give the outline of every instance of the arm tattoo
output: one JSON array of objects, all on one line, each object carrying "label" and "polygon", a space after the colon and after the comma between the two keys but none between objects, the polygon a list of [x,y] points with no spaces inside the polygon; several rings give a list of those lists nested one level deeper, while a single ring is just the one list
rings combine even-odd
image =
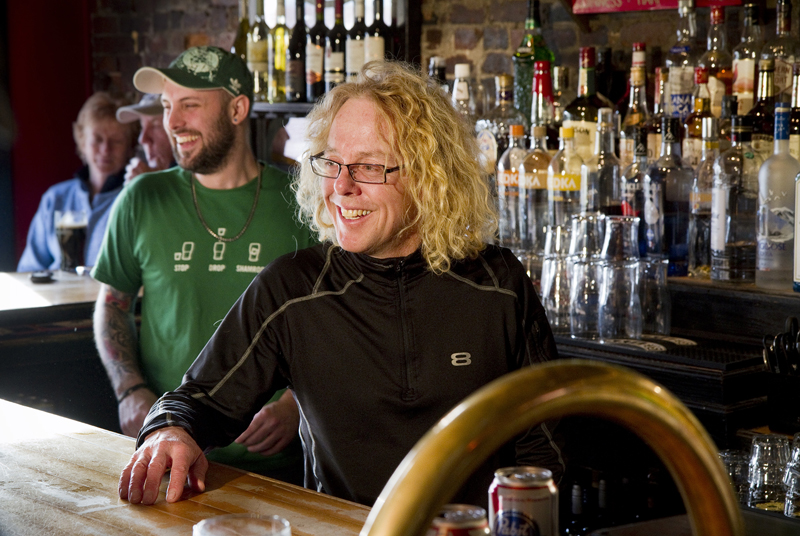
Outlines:
[{"label": "arm tattoo", "polygon": [[103,284],[96,305],[94,320],[94,328],[95,340],[99,354],[116,394],[123,392],[127,386],[142,382],[143,378],[138,365],[138,344],[133,310],[135,305],[136,295],[123,292]]}]

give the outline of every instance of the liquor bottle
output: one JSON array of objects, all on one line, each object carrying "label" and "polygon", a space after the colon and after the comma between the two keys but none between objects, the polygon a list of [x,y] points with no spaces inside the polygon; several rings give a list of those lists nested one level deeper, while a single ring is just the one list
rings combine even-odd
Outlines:
[{"label": "liquor bottle", "polygon": [[714,173],[714,166],[719,153],[718,130],[718,120],[713,117],[704,117],[702,121],[702,157],[694,175],[690,199],[691,207],[689,226],[689,246],[688,269],[690,275],[701,278],[709,278],[711,267],[711,208]]},{"label": "liquor bottle", "polygon": [[648,133],[646,127],[640,126],[634,128],[634,160],[628,167],[624,169],[621,176],[622,212],[623,216],[632,216],[640,218],[638,234],[638,240],[640,257],[644,257],[646,253],[646,227],[643,215],[644,203],[644,178],[648,169],[647,138]]},{"label": "liquor bottle", "polygon": [[393,59],[400,61],[406,61],[406,25],[404,12],[401,8],[402,0],[391,0],[392,14],[392,19],[390,27],[391,43],[390,54]]},{"label": "liquor bottle", "polygon": [[247,62],[247,36],[250,30],[249,11],[249,4],[248,0],[239,0],[239,23],[237,27],[237,31],[230,51],[231,53],[239,56],[243,61]]},{"label": "liquor bottle", "polygon": [[532,112],[530,120],[531,127],[542,126],[546,128],[547,148],[553,155],[558,147],[558,132],[555,127],[554,108],[552,90],[553,86],[551,76],[550,62],[546,61],[535,61],[532,93]]},{"label": "liquor bottle", "polygon": [[[527,254],[527,266],[531,267],[541,261],[544,251],[545,232],[549,221],[548,207],[547,186],[548,167],[552,159],[546,144],[547,129],[542,126],[534,126],[532,136],[532,149],[528,151],[519,167],[520,209],[521,213],[519,219],[521,228],[522,248]],[[539,273],[532,269],[530,273]]]},{"label": "liquor bottle", "polygon": [[565,66],[554,66],[552,70],[553,92],[554,122],[554,128],[558,129],[562,126],[563,120],[563,113],[567,105],[573,101],[575,97],[575,92],[570,89],[569,80],[569,68]]},{"label": "liquor bottle", "polygon": [[730,149],[732,136],[731,133],[731,119],[733,115],[737,115],[738,107],[738,98],[734,95],[727,95],[723,97],[722,112],[719,121],[719,148],[720,154]]},{"label": "liquor bottle", "polygon": [[714,178],[712,194],[711,231],[711,279],[715,281],[753,283],[755,279],[756,257],[756,222],[759,170],[763,162],[762,158],[750,145],[752,129],[750,116],[734,115],[732,119],[732,144],[730,149],[720,155],[714,168]]},{"label": "liquor bottle", "polygon": [[383,0],[374,0],[373,4],[374,8],[374,19],[372,24],[367,28],[365,42],[365,62],[376,61],[384,61],[386,49],[386,41],[389,31],[389,29],[384,21],[383,4]]},{"label": "liquor bottle", "polygon": [[595,86],[596,94],[604,103],[604,107],[609,107],[614,108],[616,104],[612,101],[613,83],[613,70],[611,58],[611,48],[606,46],[596,47],[595,78]]},{"label": "liquor bottle", "polygon": [[645,43],[633,43],[633,49],[628,109],[625,114],[619,134],[620,140],[619,146],[620,152],[620,168],[625,170],[632,162],[634,157],[635,143],[635,132],[636,128],[645,124],[649,118],[647,107],[645,81],[646,83],[645,66]]},{"label": "liquor bottle", "polygon": [[583,161],[575,147],[574,130],[570,127],[560,127],[560,148],[548,165],[548,213],[550,217],[548,224],[552,226],[565,226],[570,225],[570,219],[573,214],[579,213],[581,197],[581,176]]},{"label": "liquor bottle", "polygon": [[661,145],[661,129],[663,117],[669,116],[668,107],[669,94],[668,75],[668,70],[657,67],[655,70],[655,82],[654,111],[646,123],[647,133],[647,141],[648,161],[652,163],[656,161],[660,155]]},{"label": "liquor bottle", "polygon": [[346,60],[345,53],[346,30],[343,23],[343,0],[334,0],[335,21],[333,27],[326,33],[325,42],[324,79],[326,93],[345,81],[345,64]]},{"label": "liquor bottle", "polygon": [[445,93],[449,93],[449,88],[446,77],[446,61],[444,57],[440,56],[434,56],[430,58],[428,73],[429,77],[437,81],[440,86]]},{"label": "liquor bottle", "polygon": [[324,21],[324,0],[316,0],[316,21],[314,26],[308,31],[306,43],[306,79],[307,101],[313,103],[325,93],[325,84],[323,79],[324,65],[325,40],[327,32],[327,28]]},{"label": "liquor bottle", "polygon": [[698,62],[698,66],[704,66],[708,72],[708,89],[711,101],[711,113],[716,117],[720,117],[722,100],[723,95],[732,93],[733,70],[732,65],[732,56],[727,44],[727,37],[725,25],[724,6],[712,6],[710,10],[711,25],[708,32],[707,41],[707,49]]},{"label": "liquor bottle", "polygon": [[752,146],[761,156],[764,161],[772,155],[774,146],[774,112],[776,100],[774,95],[773,74],[774,61],[770,59],[763,59],[759,61],[758,85],[758,97],[755,105],[748,114],[752,119]]},{"label": "liquor bottle", "polygon": [[692,170],[682,163],[679,140],[680,122],[678,117],[665,117],[662,121],[662,146],[659,159],[649,167],[644,183],[645,206],[644,210],[647,241],[647,256],[652,259],[668,258],[668,276],[685,276],[688,272],[688,239],[689,203],[692,180]]},{"label": "liquor bottle", "polygon": [[474,93],[470,79],[470,64],[455,64],[454,72],[455,76],[451,101],[458,113],[467,119],[470,124],[475,124],[474,112],[475,110]]},{"label": "liquor bottle", "polygon": [[595,138],[597,119],[597,111],[604,105],[597,96],[595,90],[595,77],[594,66],[595,58],[594,47],[580,47],[580,63],[578,93],[577,98],[568,105],[563,114],[563,125],[573,129],[576,149],[583,160],[587,161],[592,157]]},{"label": "liquor bottle", "polygon": [[699,165],[703,147],[702,130],[702,122],[705,117],[712,117],[710,98],[707,84],[709,79],[707,67],[697,66],[695,70],[695,83],[693,112],[687,117],[684,123],[684,134],[682,144],[682,155],[684,163],[693,169]]},{"label": "liquor bottle", "polygon": [[775,87],[774,94],[777,102],[790,102],[792,85],[792,66],[798,56],[800,46],[797,40],[791,33],[791,12],[792,6],[790,0],[777,0],[776,11],[777,18],[776,27],[776,35],[764,45],[761,51],[761,59],[772,59],[774,63],[774,83]]},{"label": "liquor bottle", "polygon": [[669,73],[669,113],[674,117],[678,117],[682,123],[691,111],[691,105],[694,68],[697,62],[698,51],[695,43],[696,35],[696,21],[694,7],[694,0],[678,0],[679,19],[676,44],[671,47],[665,63]]},{"label": "liquor bottle", "polygon": [[764,162],[759,171],[758,178],[757,247],[756,278],[756,285],[763,288],[780,289],[788,290],[792,286],[794,253],[795,179],[800,171],[800,163],[789,154],[788,124],[789,118],[789,106],[785,103],[777,103],[775,110],[774,154]]},{"label": "liquor bottle", "polygon": [[268,40],[269,30],[264,19],[264,1],[256,0],[256,17],[247,36],[247,63],[249,70],[253,73],[254,83],[253,97],[255,102],[268,102]]},{"label": "liquor bottle", "polygon": [[573,484],[571,492],[570,515],[567,522],[567,526],[564,529],[564,534],[570,536],[584,536],[588,534],[587,519],[583,511],[584,493],[581,485],[577,482]]},{"label": "liquor bottle", "polygon": [[793,65],[793,81],[792,98],[789,125],[789,149],[792,156],[800,161],[800,64]]},{"label": "liquor bottle", "polygon": [[[508,148],[510,144],[510,125],[517,125],[524,126],[525,120],[513,104],[513,77],[509,75],[495,76],[496,94],[496,104],[489,112],[476,122],[476,131],[481,149],[493,147],[494,155],[484,155],[490,160],[496,162],[499,158]],[[491,135],[491,140],[485,137]]]},{"label": "liquor bottle", "polygon": [[355,21],[351,29],[347,32],[345,52],[346,70],[346,78],[348,82],[355,81],[361,69],[365,62],[365,46],[364,46],[367,28],[364,22],[364,0],[355,0]]},{"label": "liquor bottle", "polygon": [[276,23],[274,27],[270,29],[268,36],[268,102],[273,103],[286,102],[285,86],[286,84],[286,64],[289,34],[286,24],[285,7],[284,0],[277,0],[276,5]]},{"label": "liquor bottle", "polygon": [[287,50],[286,79],[286,98],[288,102],[306,102],[306,41],[307,31],[304,19],[305,10],[303,1],[296,0],[296,21],[291,33]]},{"label": "liquor bottle", "polygon": [[497,161],[497,189],[499,213],[499,218],[498,222],[500,245],[509,248],[518,257],[523,257],[523,253],[519,215],[519,167],[526,155],[523,125],[519,124],[510,125],[510,145]]},{"label": "liquor bottle", "polygon": [[732,62],[733,68],[732,94],[736,96],[739,104],[739,114],[746,115],[754,104],[756,67],[762,45],[760,18],[760,9],[758,4],[747,4],[744,8],[743,28],[740,42],[733,50],[733,58]]},{"label": "liquor bottle", "polygon": [[531,117],[532,95],[532,83],[534,71],[534,62],[538,60],[549,61],[552,66],[555,60],[553,52],[547,47],[542,34],[539,10],[539,0],[528,0],[528,10],[525,22],[525,28],[522,40],[512,57],[514,68],[514,102],[516,107],[527,120]]},{"label": "liquor bottle", "polygon": [[586,195],[581,200],[581,209],[588,212],[599,211],[606,215],[622,215],[622,195],[620,191],[620,163],[614,152],[614,116],[612,108],[599,108],[594,153],[582,169],[582,185],[586,185],[582,191]]}]

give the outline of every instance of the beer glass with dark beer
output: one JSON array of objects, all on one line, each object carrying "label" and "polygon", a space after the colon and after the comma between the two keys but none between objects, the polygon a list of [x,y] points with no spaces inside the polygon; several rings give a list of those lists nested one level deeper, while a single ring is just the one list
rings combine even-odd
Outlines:
[{"label": "beer glass with dark beer", "polygon": [[60,267],[61,271],[77,272],[77,268],[85,266],[85,249],[87,226],[87,216],[85,211],[55,211],[54,221],[56,234],[61,253],[61,262]]}]

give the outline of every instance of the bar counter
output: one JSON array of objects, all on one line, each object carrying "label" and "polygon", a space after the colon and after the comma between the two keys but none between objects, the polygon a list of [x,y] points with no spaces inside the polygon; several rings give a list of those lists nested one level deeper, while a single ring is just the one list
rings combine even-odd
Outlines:
[{"label": "bar counter", "polygon": [[0,400],[0,534],[6,536],[54,534],[83,535],[190,535],[195,524],[206,518],[229,513],[277,514],[289,520],[294,536],[347,536],[359,534],[369,511],[367,507],[219,464],[210,463],[206,481],[207,491],[173,504],[165,503],[166,478],[162,485],[158,501],[152,506],[134,505],[119,499],[117,491],[119,474],[134,451],[134,439],[72,420]]},{"label": "bar counter", "polygon": [[54,271],[53,281],[48,283],[33,283],[29,272],[15,273],[0,273],[0,326],[41,323],[67,320],[90,319],[101,284],[87,274],[81,275],[58,271]]}]

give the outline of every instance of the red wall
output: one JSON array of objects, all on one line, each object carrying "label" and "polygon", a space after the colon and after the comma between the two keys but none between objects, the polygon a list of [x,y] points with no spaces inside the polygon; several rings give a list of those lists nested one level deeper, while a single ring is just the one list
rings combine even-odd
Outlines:
[{"label": "red wall", "polygon": [[90,0],[12,0],[7,3],[8,15],[9,88],[12,111],[16,120],[17,134],[12,151],[12,173],[17,260],[22,251],[30,222],[35,212],[42,194],[49,186],[72,177],[80,162],[76,154],[71,127],[82,104],[91,93]]}]

